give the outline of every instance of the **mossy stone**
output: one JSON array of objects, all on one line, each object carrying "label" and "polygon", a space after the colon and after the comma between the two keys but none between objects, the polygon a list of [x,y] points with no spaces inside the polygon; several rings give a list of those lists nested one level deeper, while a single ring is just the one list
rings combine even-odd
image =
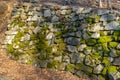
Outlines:
[{"label": "mossy stone", "polygon": [[94,19],[92,18],[86,18],[86,22],[89,23],[93,23],[94,21]]},{"label": "mossy stone", "polygon": [[109,42],[109,47],[112,48],[116,48],[116,47],[118,43],[116,42]]},{"label": "mossy stone", "polygon": [[120,37],[120,31],[118,30],[116,31],[114,31],[113,36],[115,41],[119,41],[120,39],[119,35]]},{"label": "mossy stone", "polygon": [[109,66],[108,69],[109,74],[110,73],[114,73],[117,72],[117,67],[115,66]]},{"label": "mossy stone", "polygon": [[38,22],[32,22],[31,26],[32,26],[36,27],[38,24]]},{"label": "mossy stone", "polygon": [[13,53],[14,51],[13,44],[8,44],[7,47],[7,52],[9,53]]},{"label": "mossy stone", "polygon": [[100,16],[96,15],[93,17],[95,18],[95,22],[99,22],[100,20]]},{"label": "mossy stone", "polygon": [[73,64],[69,64],[66,66],[66,70],[72,72],[70,71],[74,71],[75,65]]},{"label": "mossy stone", "polygon": [[109,48],[108,47],[107,43],[103,43],[101,44],[103,49],[104,53],[109,54],[110,52]]},{"label": "mossy stone", "polygon": [[110,61],[108,57],[103,57],[102,63],[106,66],[110,66]]},{"label": "mossy stone", "polygon": [[87,45],[95,45],[97,42],[97,40],[95,39],[87,39],[86,41]]},{"label": "mossy stone", "polygon": [[106,43],[112,41],[112,37],[110,36],[102,36],[98,39],[98,43]]},{"label": "mossy stone", "polygon": [[119,57],[120,55],[120,50],[117,50],[116,53]]}]

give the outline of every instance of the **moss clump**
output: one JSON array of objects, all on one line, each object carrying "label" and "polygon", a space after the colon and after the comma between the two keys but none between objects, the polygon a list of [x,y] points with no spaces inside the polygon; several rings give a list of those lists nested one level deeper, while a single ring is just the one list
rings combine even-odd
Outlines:
[{"label": "moss clump", "polygon": [[102,63],[106,66],[110,66],[110,61],[108,57],[104,57],[102,61]]},{"label": "moss clump", "polygon": [[20,27],[26,26],[25,25],[26,23],[25,22],[21,22],[17,25]]},{"label": "moss clump", "polygon": [[31,26],[32,26],[36,27],[38,24],[38,22],[32,22]]},{"label": "moss clump", "polygon": [[116,42],[109,42],[109,47],[111,48],[115,48],[116,47],[118,43]]},{"label": "moss clump", "polygon": [[117,67],[115,66],[109,66],[108,68],[108,72],[111,73],[117,72]]},{"label": "moss clump", "polygon": [[66,70],[72,72],[70,71],[74,71],[75,65],[73,64],[69,64],[66,66]]},{"label": "moss clump", "polygon": [[93,17],[95,18],[95,22],[99,22],[100,20],[100,16],[96,15]]},{"label": "moss clump", "polygon": [[103,49],[104,53],[109,54],[110,52],[109,48],[108,47],[107,43],[102,43],[101,45]]},{"label": "moss clump", "polygon": [[118,50],[117,49],[116,54],[120,56],[120,50]]},{"label": "moss clump", "polygon": [[48,63],[47,66],[47,68],[56,69],[60,69],[60,65],[61,63],[57,60],[53,60],[53,61]]},{"label": "moss clump", "polygon": [[98,41],[98,43],[106,43],[112,41],[112,37],[110,36],[101,36]]},{"label": "moss clump", "polygon": [[9,53],[13,53],[14,51],[13,44],[8,44],[7,47],[7,52]]},{"label": "moss clump", "polygon": [[86,41],[87,45],[95,45],[97,42],[97,40],[95,39],[87,39]]},{"label": "moss clump", "polygon": [[89,23],[93,23],[94,21],[94,19],[92,18],[86,18],[86,22]]},{"label": "moss clump", "polygon": [[104,31],[100,31],[100,36],[106,36],[107,33]]},{"label": "moss clump", "polygon": [[113,36],[115,41],[120,41],[120,31],[118,30],[119,31],[114,31]]}]

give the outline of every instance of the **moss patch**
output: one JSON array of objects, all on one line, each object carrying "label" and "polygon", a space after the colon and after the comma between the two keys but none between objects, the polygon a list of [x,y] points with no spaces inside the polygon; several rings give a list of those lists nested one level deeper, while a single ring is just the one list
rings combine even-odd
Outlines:
[{"label": "moss patch", "polygon": [[112,37],[110,36],[101,36],[98,41],[98,43],[106,43],[112,41]]}]

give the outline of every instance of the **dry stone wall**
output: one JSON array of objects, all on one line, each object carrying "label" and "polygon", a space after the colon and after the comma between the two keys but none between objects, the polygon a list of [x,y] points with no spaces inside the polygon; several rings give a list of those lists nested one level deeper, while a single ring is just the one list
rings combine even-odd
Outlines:
[{"label": "dry stone wall", "polygon": [[94,80],[116,80],[120,78],[120,24],[120,17],[118,13],[116,12],[104,9],[95,9],[91,8],[75,7],[63,6],[59,7],[50,5],[43,5],[35,3],[24,3],[21,5],[15,5],[12,13],[11,14],[12,18],[10,21],[8,25],[8,31],[6,31],[6,39],[3,44],[3,46],[7,51],[9,56],[14,59],[18,61],[23,63],[30,64],[41,67],[42,68],[48,68],[53,69],[70,71],[72,73],[78,76],[80,76],[86,74],[93,78],[91,79]]}]

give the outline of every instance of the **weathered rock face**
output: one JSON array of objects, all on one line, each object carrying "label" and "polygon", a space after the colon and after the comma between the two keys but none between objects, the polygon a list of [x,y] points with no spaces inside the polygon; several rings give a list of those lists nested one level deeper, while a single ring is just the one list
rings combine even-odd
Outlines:
[{"label": "weathered rock face", "polygon": [[[91,8],[85,8],[81,7],[77,8],[74,7],[64,6],[56,8],[55,6],[47,5],[38,5],[33,3],[35,3],[39,1],[40,0],[34,0],[34,2],[30,4],[24,6],[19,6],[17,5],[14,7],[15,9],[12,14],[13,14],[11,21],[8,25],[8,30],[6,33],[6,39],[4,43],[3,44],[10,56],[11,57],[16,60],[23,63],[36,65],[40,67],[47,68],[49,68],[61,70],[66,70],[71,72],[79,76],[80,76],[80,72],[91,76],[92,75],[94,80],[104,80],[107,74],[109,80],[116,79],[120,78],[120,75],[115,75],[113,74],[119,73],[120,65],[120,18],[117,13],[112,13],[111,11],[102,9],[103,10],[97,10],[97,11]],[[118,16],[117,20],[116,16]]]}]

